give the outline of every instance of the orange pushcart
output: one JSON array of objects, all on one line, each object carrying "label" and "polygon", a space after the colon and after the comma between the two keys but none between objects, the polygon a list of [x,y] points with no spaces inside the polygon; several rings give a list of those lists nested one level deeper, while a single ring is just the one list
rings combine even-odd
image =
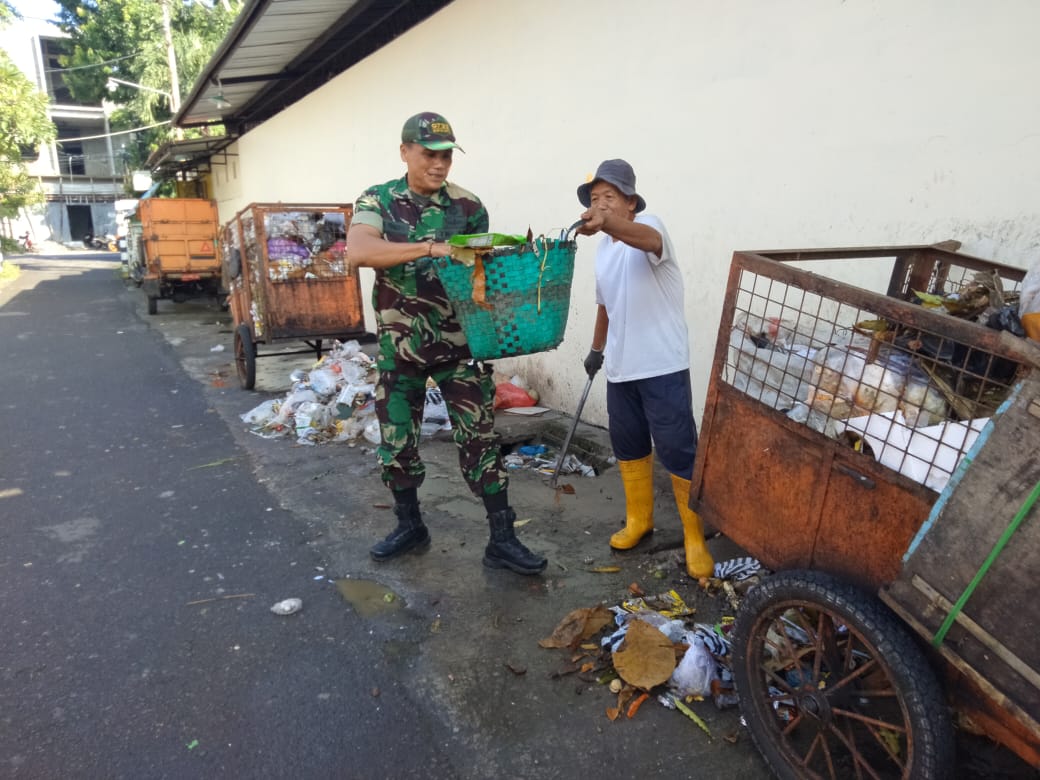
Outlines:
[{"label": "orange pushcart", "polygon": [[254,389],[259,345],[302,343],[307,348],[279,350],[279,355],[314,352],[318,358],[333,340],[366,339],[359,278],[346,260],[346,236],[353,210],[351,205],[253,203],[238,213],[221,230],[222,272],[234,323],[234,344],[236,367],[242,388]]}]

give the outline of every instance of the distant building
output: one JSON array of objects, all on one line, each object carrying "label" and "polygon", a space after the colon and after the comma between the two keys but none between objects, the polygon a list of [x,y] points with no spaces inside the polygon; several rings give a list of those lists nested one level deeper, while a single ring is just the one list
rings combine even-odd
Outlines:
[{"label": "distant building", "polygon": [[[58,58],[63,53],[67,38],[53,23],[28,18],[0,31],[0,44],[17,66],[50,98],[48,112],[57,129],[57,140],[41,148],[39,158],[25,158],[30,173],[40,179],[46,198],[45,206],[23,216],[22,221],[28,220],[38,240],[47,239],[63,242],[80,242],[86,234],[116,234],[115,200],[124,197],[122,161],[116,150],[121,149],[109,134],[108,106],[83,104],[72,98],[65,84]],[[21,231],[30,225],[21,224]]]}]

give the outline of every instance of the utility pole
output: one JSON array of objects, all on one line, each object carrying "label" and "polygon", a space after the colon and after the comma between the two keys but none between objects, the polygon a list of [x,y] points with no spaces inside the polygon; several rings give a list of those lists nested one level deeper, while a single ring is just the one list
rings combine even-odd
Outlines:
[{"label": "utility pole", "polygon": [[[169,7],[170,0],[162,0],[163,29],[171,81],[171,92],[170,107],[175,116],[180,109],[179,84],[176,59],[171,26],[171,19]],[[180,139],[183,132],[178,128],[174,128],[174,137]]]}]

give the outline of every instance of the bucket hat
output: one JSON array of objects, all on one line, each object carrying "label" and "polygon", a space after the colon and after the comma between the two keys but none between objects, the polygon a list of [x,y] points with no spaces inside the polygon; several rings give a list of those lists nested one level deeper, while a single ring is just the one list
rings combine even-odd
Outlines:
[{"label": "bucket hat", "polygon": [[406,121],[402,129],[402,143],[417,143],[428,149],[439,150],[457,148],[464,151],[456,142],[455,135],[449,122],[441,115],[434,112],[422,112],[411,117]]},{"label": "bucket hat", "polygon": [[597,181],[604,181],[616,187],[623,195],[636,197],[636,213],[643,211],[646,206],[645,200],[636,192],[636,177],[632,166],[623,159],[612,159],[601,162],[592,180],[578,187],[577,194],[580,203],[587,208],[591,205],[591,189]]}]

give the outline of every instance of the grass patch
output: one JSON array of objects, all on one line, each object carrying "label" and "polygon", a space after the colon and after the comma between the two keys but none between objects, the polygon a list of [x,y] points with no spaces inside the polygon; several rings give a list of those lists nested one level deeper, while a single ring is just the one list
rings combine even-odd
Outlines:
[{"label": "grass patch", "polygon": [[0,282],[13,280],[19,276],[20,272],[20,267],[14,264],[9,261],[5,260],[0,268]]}]

